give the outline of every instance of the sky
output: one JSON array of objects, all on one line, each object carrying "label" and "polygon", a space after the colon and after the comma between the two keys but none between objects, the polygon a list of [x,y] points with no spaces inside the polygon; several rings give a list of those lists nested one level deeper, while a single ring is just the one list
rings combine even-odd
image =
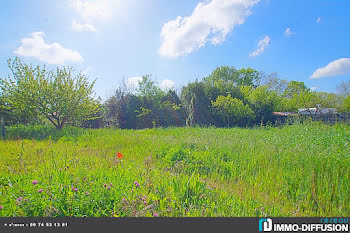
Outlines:
[{"label": "sky", "polygon": [[350,0],[201,0],[70,0],[52,1],[36,0],[26,1],[14,0],[2,2],[2,12],[0,16],[0,77],[5,78],[11,73],[6,61],[10,58],[20,57],[23,62],[35,65],[46,65],[50,68],[61,67],[66,65],[73,66],[76,71],[84,73],[91,81],[97,79],[94,89],[97,95],[104,99],[108,98],[123,81],[129,86],[134,88],[142,75],[150,74],[163,90],[175,88],[177,90],[191,82],[209,75],[217,67],[223,65],[233,66],[237,69],[249,67],[267,73],[276,72],[281,79],[302,81],[314,91],[336,92],[336,86],[344,81],[350,80]]}]

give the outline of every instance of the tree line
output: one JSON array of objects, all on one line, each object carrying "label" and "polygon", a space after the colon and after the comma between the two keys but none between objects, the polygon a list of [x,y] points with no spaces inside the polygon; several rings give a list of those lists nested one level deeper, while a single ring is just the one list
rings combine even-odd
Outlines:
[{"label": "tree line", "polygon": [[136,88],[130,88],[123,82],[105,101],[94,96],[93,88],[95,81],[89,82],[86,76],[81,73],[75,74],[72,67],[65,67],[54,70],[47,70],[45,66],[41,67],[24,64],[19,58],[7,60],[11,73],[7,78],[0,78],[0,113],[5,125],[24,124],[52,124],[58,129],[62,129],[66,125],[95,128],[108,127],[113,127],[125,129],[135,129],[176,126],[215,126],[220,127],[243,126],[250,126],[274,121],[273,111],[290,112],[296,112],[300,108],[307,108],[314,107],[318,104],[325,108],[336,108],[341,112],[350,112],[350,81],[344,82],[337,87],[338,93],[314,92],[301,81],[289,81],[279,78],[276,73],[267,74],[250,68],[238,69],[232,66],[222,66],[215,69],[207,76],[183,86],[180,91],[170,90],[162,90],[151,75],[144,75]]}]

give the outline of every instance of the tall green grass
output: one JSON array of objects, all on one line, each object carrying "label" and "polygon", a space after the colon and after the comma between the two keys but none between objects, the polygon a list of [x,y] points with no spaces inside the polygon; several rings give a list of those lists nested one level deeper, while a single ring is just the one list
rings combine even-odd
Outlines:
[{"label": "tall green grass", "polygon": [[[0,204],[2,208],[0,216],[182,216],[348,216],[350,212],[350,145],[350,126],[345,124],[327,125],[317,122],[278,127],[261,127],[252,129],[232,128],[176,128],[133,130],[105,129],[94,130],[74,128],[67,128],[62,131],[57,131],[50,127],[35,126],[27,127],[19,126],[8,129],[8,139],[0,142]],[[122,159],[117,158],[116,152],[124,154]],[[37,180],[39,184],[32,184],[32,180]]]}]

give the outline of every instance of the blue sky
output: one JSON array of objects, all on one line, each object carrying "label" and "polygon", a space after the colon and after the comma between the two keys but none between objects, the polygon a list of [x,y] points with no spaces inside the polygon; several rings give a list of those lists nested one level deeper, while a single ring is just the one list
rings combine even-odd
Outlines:
[{"label": "blue sky", "polygon": [[64,65],[73,65],[77,71],[82,71],[92,80],[97,78],[95,89],[97,95],[105,99],[123,78],[130,86],[135,85],[141,75],[150,74],[158,81],[162,88],[180,88],[189,82],[206,76],[219,65],[230,65],[238,69],[250,67],[267,73],[277,72],[280,78],[302,81],[309,87],[317,91],[335,92],[337,84],[350,79],[350,1],[346,0],[217,0],[200,1],[196,0],[100,0],[24,1],[3,1],[0,19],[1,36],[0,41],[0,77],[6,77],[10,71],[7,65],[7,59],[18,56],[25,62],[35,65],[47,64],[51,68]]}]

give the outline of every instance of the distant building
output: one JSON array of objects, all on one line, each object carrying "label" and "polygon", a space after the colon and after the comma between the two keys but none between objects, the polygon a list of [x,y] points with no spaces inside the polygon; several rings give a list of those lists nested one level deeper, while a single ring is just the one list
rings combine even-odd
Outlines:
[{"label": "distant building", "polygon": [[299,121],[299,120],[303,121],[306,119],[310,119],[310,117],[313,121],[317,121],[316,120],[330,123],[339,122],[346,122],[350,121],[350,113],[338,113],[338,110],[335,108],[321,108],[319,104],[318,105],[317,103],[316,108],[306,108],[298,109],[298,113],[292,112],[273,112],[274,118],[277,126],[278,125],[289,124],[294,120]]},{"label": "distant building", "polygon": [[338,112],[339,111],[335,108],[321,108],[319,104],[318,104],[316,108],[306,108],[298,109],[298,112],[273,112],[273,115],[276,116],[289,116],[306,115],[314,115],[333,114],[337,114]]},{"label": "distant building", "polygon": [[306,115],[323,114],[334,114],[338,113],[338,110],[335,108],[321,108],[318,107],[314,108],[306,108],[298,109],[298,114],[302,115]]},{"label": "distant building", "polygon": [[293,112],[273,112],[273,115],[276,116],[294,116],[298,114],[294,112]]}]

